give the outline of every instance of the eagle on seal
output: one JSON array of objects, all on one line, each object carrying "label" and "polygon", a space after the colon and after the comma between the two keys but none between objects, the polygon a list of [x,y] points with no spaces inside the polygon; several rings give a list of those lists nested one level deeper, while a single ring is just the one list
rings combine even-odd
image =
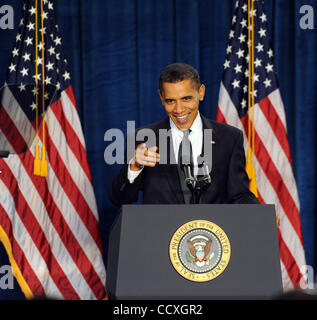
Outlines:
[{"label": "eagle on seal", "polygon": [[196,249],[193,243],[189,240],[187,242],[190,252],[195,259],[194,263],[195,262],[199,261],[200,262],[207,261],[206,257],[207,257],[210,251],[210,249],[212,241],[213,240],[209,239],[204,247],[203,248],[200,244]]}]

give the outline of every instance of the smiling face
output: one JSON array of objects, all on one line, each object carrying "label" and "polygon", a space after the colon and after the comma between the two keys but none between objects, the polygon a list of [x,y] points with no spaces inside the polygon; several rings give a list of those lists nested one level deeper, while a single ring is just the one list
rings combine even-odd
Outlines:
[{"label": "smiling face", "polygon": [[185,79],[185,80],[173,83],[167,82],[163,82],[162,89],[159,93],[161,101],[168,115],[172,120],[177,127],[181,130],[188,130],[191,126],[195,119],[198,113],[199,103],[201,101],[204,99],[205,91],[205,86],[201,85],[198,89],[192,79]]}]

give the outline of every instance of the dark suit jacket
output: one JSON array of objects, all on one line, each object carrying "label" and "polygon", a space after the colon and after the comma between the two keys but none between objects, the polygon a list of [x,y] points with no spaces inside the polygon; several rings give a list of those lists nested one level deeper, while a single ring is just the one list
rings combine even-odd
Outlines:
[{"label": "dark suit jacket", "polygon": [[[245,155],[243,145],[243,135],[241,131],[234,127],[211,120],[201,116],[203,124],[203,129],[212,129],[213,144],[212,155],[211,185],[202,195],[200,203],[212,204],[217,203],[259,203],[254,194],[249,191],[249,180],[245,170]],[[124,165],[110,187],[110,199],[112,203],[118,206],[134,203],[138,200],[139,191],[143,190],[143,204],[181,204],[185,203],[176,165],[168,164],[169,165],[158,164],[154,167],[144,167],[143,171],[135,180],[131,185],[128,179],[128,165]],[[168,117],[163,120],[145,127],[153,130],[158,140],[159,129],[170,129],[169,119]],[[143,141],[137,141],[138,144]]]}]

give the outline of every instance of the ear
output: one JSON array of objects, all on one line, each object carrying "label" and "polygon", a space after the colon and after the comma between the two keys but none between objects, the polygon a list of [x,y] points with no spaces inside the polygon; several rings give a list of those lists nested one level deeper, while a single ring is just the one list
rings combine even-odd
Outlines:
[{"label": "ear", "polygon": [[199,100],[202,101],[204,100],[205,92],[205,86],[206,85],[202,84],[199,89]]},{"label": "ear", "polygon": [[160,99],[163,105],[163,98],[162,94],[160,90],[158,90],[158,92]]}]

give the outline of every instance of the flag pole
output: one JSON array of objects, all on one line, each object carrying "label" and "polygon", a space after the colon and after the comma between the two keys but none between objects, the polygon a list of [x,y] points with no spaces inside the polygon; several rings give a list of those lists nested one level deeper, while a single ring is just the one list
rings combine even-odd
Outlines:
[{"label": "flag pole", "polygon": [[248,0],[248,37],[249,67],[248,92],[248,147],[247,152],[246,171],[248,175],[250,182],[249,188],[252,191],[257,198],[258,196],[256,179],[255,160],[255,125],[254,121],[255,107],[255,99],[254,76],[254,0]]},{"label": "flag pole", "polygon": [[44,38],[44,33],[43,4],[43,0],[41,0],[41,28],[42,48],[42,118],[43,116],[42,121],[43,125],[42,129],[43,133],[42,145],[41,156],[41,166],[40,175],[43,177],[47,177],[47,163],[46,159],[45,138],[45,65]]},{"label": "flag pole", "polygon": [[246,171],[248,175],[250,181],[251,179],[252,173],[251,152],[251,121],[250,117],[251,109],[251,92],[250,94],[251,84],[252,73],[251,66],[251,33],[250,26],[251,28],[250,19],[250,12],[251,8],[250,4],[250,0],[248,0],[248,52],[249,57],[248,66],[248,147],[247,152]]},{"label": "flag pole", "polygon": [[40,165],[39,148],[39,144],[38,129],[39,131],[38,124],[38,2],[39,1],[35,0],[35,11],[36,9],[35,16],[35,89],[36,109],[36,142],[35,149],[34,168],[33,173],[34,175],[39,176],[41,172]]},{"label": "flag pole", "polygon": [[255,161],[255,124],[254,120],[255,116],[255,93],[254,82],[255,84],[254,77],[254,29],[255,31],[254,24],[254,0],[251,0],[251,13],[252,35],[252,48],[251,46],[252,54],[252,162],[251,160],[252,166],[252,172],[251,176],[250,189],[254,194],[257,198],[258,197],[257,186],[256,178]]}]

